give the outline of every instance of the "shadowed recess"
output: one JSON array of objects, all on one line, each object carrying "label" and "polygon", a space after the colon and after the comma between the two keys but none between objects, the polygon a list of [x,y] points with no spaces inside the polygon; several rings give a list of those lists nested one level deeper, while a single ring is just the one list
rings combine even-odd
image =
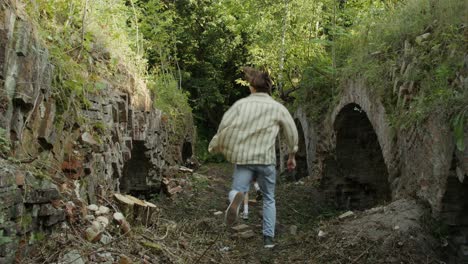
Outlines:
[{"label": "shadowed recess", "polygon": [[[349,104],[342,109],[335,120],[334,127],[336,134],[336,147],[335,158],[328,161],[329,167],[325,171],[325,184],[330,198],[334,199],[335,203],[339,208],[354,209],[366,209],[390,200],[391,193],[388,181],[388,172],[383,157],[381,148],[376,134],[366,114],[358,104]],[[334,165],[336,169],[331,169]]]},{"label": "shadowed recess", "polygon": [[185,141],[182,147],[182,161],[185,162],[191,158],[193,154],[192,147],[192,143],[188,141]]},{"label": "shadowed recess", "polygon": [[[465,253],[468,249],[468,181],[463,177],[458,177],[456,169],[458,160],[454,154],[451,165],[449,176],[448,175],[445,194],[442,200],[442,206],[441,219],[446,228],[445,231],[448,238],[448,244],[445,248],[445,257],[448,264],[463,263],[468,263],[468,257]],[[461,172],[459,175],[463,176]]]},{"label": "shadowed recess", "polygon": [[150,160],[145,154],[148,149],[146,147],[143,141],[133,141],[133,146],[131,154],[131,159],[124,165],[123,176],[121,180],[120,186],[121,192],[128,193],[136,191],[142,191],[148,188],[146,179],[150,170],[151,166]]}]

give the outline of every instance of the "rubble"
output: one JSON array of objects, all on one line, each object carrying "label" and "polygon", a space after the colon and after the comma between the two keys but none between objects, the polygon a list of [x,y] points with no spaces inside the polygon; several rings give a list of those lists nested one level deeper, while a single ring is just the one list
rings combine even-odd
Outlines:
[{"label": "rubble", "polygon": [[72,250],[63,255],[63,258],[56,264],[85,264],[85,262],[83,259],[83,258],[78,250]]},{"label": "rubble", "polygon": [[91,204],[87,206],[88,210],[92,211],[94,212],[99,210],[99,207],[98,206],[94,204]]},{"label": "rubble", "polygon": [[289,228],[289,233],[294,236],[298,234],[297,233],[298,227],[295,225],[291,225]]}]

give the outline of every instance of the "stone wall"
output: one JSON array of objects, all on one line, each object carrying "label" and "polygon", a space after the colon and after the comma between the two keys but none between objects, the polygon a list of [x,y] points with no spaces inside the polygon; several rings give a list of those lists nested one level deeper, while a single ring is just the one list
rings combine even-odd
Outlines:
[{"label": "stone wall", "polygon": [[[67,206],[79,208],[119,190],[122,184],[126,191],[142,188],[153,190],[158,188],[162,177],[173,166],[182,163],[183,150],[185,142],[184,158],[193,152],[193,134],[193,124],[190,116],[184,118],[185,127],[175,129],[168,116],[154,107],[143,80],[119,64],[117,74],[120,78],[100,80],[104,86],[99,91],[86,96],[88,102],[84,104],[72,94],[66,99],[52,85],[54,69],[47,50],[38,37],[35,28],[16,8],[13,2],[0,1],[0,128],[4,129],[12,144],[13,161],[19,165],[0,159],[0,263],[11,262],[18,250],[18,245],[27,245],[34,242],[39,233],[47,233],[66,218]],[[134,166],[135,161],[145,163],[144,171],[134,174],[128,168]]]},{"label": "stone wall", "polygon": [[[349,105],[356,104],[367,116],[377,137],[388,173],[387,181],[391,188],[393,198],[410,197],[418,197],[428,202],[431,206],[436,217],[440,212],[441,202],[446,190],[446,184],[453,156],[460,157],[457,167],[460,175],[466,175],[465,165],[467,154],[455,150],[454,141],[448,117],[438,113],[434,114],[424,122],[405,129],[397,130],[389,126],[389,121],[384,107],[379,98],[371,93],[363,80],[355,80],[346,83],[340,100],[330,115],[321,126],[324,128],[320,138],[317,153],[321,153],[320,158],[324,160],[327,155],[337,158],[336,148],[337,140],[337,117]],[[465,138],[468,138],[468,133],[465,133]],[[315,163],[323,162],[319,160]]]},{"label": "stone wall", "polygon": [[306,168],[306,175],[303,176],[309,176],[313,174],[313,166],[315,159],[316,154],[315,152],[317,141],[316,143],[317,137],[316,132],[313,125],[309,120],[306,114],[303,109],[299,107],[295,112],[293,116],[294,116],[295,121],[299,131],[299,134],[302,135],[303,146],[302,155],[304,156],[306,164],[304,164]]}]

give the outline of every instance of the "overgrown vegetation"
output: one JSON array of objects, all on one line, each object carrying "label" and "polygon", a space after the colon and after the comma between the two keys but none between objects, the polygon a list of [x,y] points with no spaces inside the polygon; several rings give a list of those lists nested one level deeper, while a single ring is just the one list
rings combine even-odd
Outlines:
[{"label": "overgrown vegetation", "polygon": [[[441,112],[452,118],[455,134],[459,136],[466,118],[467,89],[463,89],[462,70],[466,47],[465,2],[457,0],[440,1],[426,0],[381,0],[313,1],[293,0],[277,1],[267,0],[231,1],[183,0],[179,1],[139,0],[131,1],[109,0],[95,2],[87,1],[51,1],[39,0],[28,4],[29,13],[43,29],[41,33],[46,40],[56,67],[54,83],[62,112],[76,104],[74,99],[80,99],[81,107],[88,106],[87,96],[106,87],[108,79],[120,80],[125,71],[146,79],[158,107],[175,120],[193,110],[201,146],[205,146],[213,134],[222,115],[233,102],[249,93],[239,80],[241,66],[250,65],[268,70],[275,81],[274,96],[295,106],[303,106],[311,119],[317,123],[334,104],[344,80],[363,77],[371,89],[382,98],[394,127],[402,127],[422,121],[433,112]],[[203,152],[205,159],[217,159]]]},{"label": "overgrown vegetation", "polygon": [[[85,109],[91,106],[89,99],[100,91],[109,87],[132,93],[139,93],[147,88],[145,82],[152,92],[155,105],[162,110],[173,120],[176,127],[183,125],[179,117],[192,113],[188,105],[186,93],[176,88],[174,77],[162,67],[152,67],[152,71],[148,72],[145,56],[145,46],[146,42],[141,32],[138,9],[134,6],[132,1],[109,0],[99,1],[78,0],[66,1],[59,0],[53,1],[37,0],[39,1],[28,1],[27,12],[38,25],[39,33],[50,53],[50,58],[54,67],[53,86],[54,95],[57,99],[59,114],[66,113],[74,113],[81,108]],[[100,124],[95,124],[90,127],[100,134],[106,129]],[[132,83],[133,79],[140,79],[145,81]],[[81,120],[78,116],[74,119],[66,118],[63,120]],[[84,126],[86,120],[82,120]]]},{"label": "overgrown vegetation", "polygon": [[394,6],[388,6],[380,12],[370,12],[362,21],[351,28],[349,33],[341,37],[337,43],[339,68],[342,79],[351,78],[362,76],[367,81],[370,88],[381,97],[392,118],[393,126],[404,127],[422,121],[431,114],[437,112],[452,117],[467,110],[468,92],[462,81],[464,59],[466,54],[466,2],[454,0],[441,1],[421,0],[410,0]]},{"label": "overgrown vegetation", "polygon": [[106,87],[109,79],[119,77],[115,75],[124,73],[117,70],[120,64],[127,66],[135,74],[144,74],[145,65],[143,59],[130,47],[134,46],[136,36],[134,27],[126,25],[130,10],[120,1],[113,0],[99,1],[49,1],[39,0],[27,2],[28,13],[38,25],[39,33],[50,53],[50,58],[54,66],[53,86],[55,96],[58,100],[59,112],[66,112],[72,107],[85,107],[89,106],[88,96]]}]

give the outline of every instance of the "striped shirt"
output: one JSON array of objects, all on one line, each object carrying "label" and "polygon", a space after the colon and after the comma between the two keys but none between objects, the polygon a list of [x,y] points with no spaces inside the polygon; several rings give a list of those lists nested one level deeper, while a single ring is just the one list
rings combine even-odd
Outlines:
[{"label": "striped shirt", "polygon": [[229,162],[236,164],[276,164],[275,144],[278,133],[281,127],[282,133],[285,137],[289,153],[293,153],[297,152],[298,146],[298,133],[293,119],[288,110],[281,104],[265,93],[253,93],[249,96],[239,100],[225,113],[220,124],[216,135],[214,136],[209,145],[209,152],[214,153],[222,153]]}]

